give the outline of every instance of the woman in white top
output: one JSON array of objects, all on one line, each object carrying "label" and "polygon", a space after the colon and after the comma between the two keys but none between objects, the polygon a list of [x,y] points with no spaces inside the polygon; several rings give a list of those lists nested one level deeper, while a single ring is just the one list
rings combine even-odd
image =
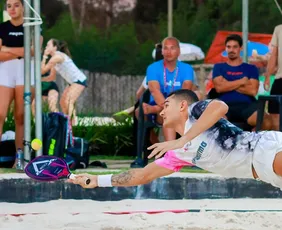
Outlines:
[{"label": "woman in white top", "polygon": [[[64,91],[61,98],[60,103],[63,113],[69,115],[70,119],[74,112],[74,105],[78,98],[86,87],[86,82],[87,78],[78,68],[74,63],[70,57],[71,57],[67,44],[56,39],[50,39],[47,44],[44,53],[43,59],[41,65],[41,70],[42,74],[44,74],[53,68],[66,80],[69,85]],[[51,55],[51,59],[47,62],[48,55]]]}]

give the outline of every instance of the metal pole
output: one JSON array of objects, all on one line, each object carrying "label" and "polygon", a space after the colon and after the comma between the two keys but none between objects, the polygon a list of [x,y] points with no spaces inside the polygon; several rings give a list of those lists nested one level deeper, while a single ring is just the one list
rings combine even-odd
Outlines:
[{"label": "metal pole", "polygon": [[[24,139],[27,143],[31,141],[31,88],[31,59],[30,61],[31,55],[31,49],[30,51],[31,43],[31,35],[30,26],[25,26],[24,29]],[[25,161],[29,161],[30,159],[30,155],[29,146],[25,144],[24,147],[24,157]],[[24,17],[29,19],[30,15],[30,9],[24,0]],[[25,18],[25,22],[29,22],[29,20]],[[30,0],[25,0],[29,3],[30,3]]]},{"label": "metal pole", "polygon": [[169,37],[173,36],[173,0],[168,0],[168,35]]},{"label": "metal pole", "polygon": [[[42,97],[41,76],[41,49],[40,38],[41,34],[40,30],[40,25],[35,25],[34,32],[34,57],[35,67],[34,71],[35,77],[35,112],[36,130],[36,134],[35,132],[36,137],[42,141],[43,136],[42,131]],[[40,0],[33,0],[34,4],[34,9],[40,16]],[[37,151],[36,152],[36,156],[41,156],[42,154],[42,148]]]},{"label": "metal pole", "polygon": [[243,60],[244,62],[248,62],[248,0],[242,0],[242,24],[243,42]]}]

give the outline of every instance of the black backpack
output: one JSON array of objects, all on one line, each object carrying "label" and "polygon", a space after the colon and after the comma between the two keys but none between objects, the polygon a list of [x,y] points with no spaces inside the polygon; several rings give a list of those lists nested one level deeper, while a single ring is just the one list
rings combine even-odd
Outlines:
[{"label": "black backpack", "polygon": [[16,148],[15,144],[15,140],[6,140],[0,142],[0,168],[12,168],[15,162]]},{"label": "black backpack", "polygon": [[67,163],[72,170],[79,168],[87,168],[89,164],[89,144],[86,140],[72,136],[72,128],[71,123],[68,117],[60,113],[50,113],[46,114],[43,114],[43,155],[50,155],[59,157],[65,159]]},{"label": "black backpack", "polygon": [[70,168],[71,169],[73,170],[81,168],[87,168],[89,165],[89,144],[85,139],[77,137],[74,137],[74,145],[67,148],[66,153],[66,161]]},{"label": "black backpack", "polygon": [[46,114],[43,114],[43,155],[49,155],[56,156],[62,158],[64,158],[66,154],[66,150],[69,145],[73,145],[72,138],[72,131],[70,123],[68,117],[60,113],[50,113]]}]

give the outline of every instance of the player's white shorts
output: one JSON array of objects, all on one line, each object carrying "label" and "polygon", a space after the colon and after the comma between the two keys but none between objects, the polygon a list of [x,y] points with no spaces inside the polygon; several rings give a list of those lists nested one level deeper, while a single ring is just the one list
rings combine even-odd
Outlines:
[{"label": "player's white shorts", "polygon": [[[20,85],[24,85],[24,60],[23,58],[21,59],[16,59],[3,62],[0,62],[0,86],[5,86],[11,88],[15,88],[15,87]],[[35,61],[31,60],[31,85],[34,85],[34,62]]]},{"label": "player's white shorts", "polygon": [[281,151],[282,151],[282,132],[270,131],[266,131],[262,136],[258,142],[257,145],[254,150],[253,161],[253,165],[256,172],[260,180],[271,184],[276,187],[282,188],[282,177],[279,176],[274,173],[273,166],[274,159],[277,153]]}]

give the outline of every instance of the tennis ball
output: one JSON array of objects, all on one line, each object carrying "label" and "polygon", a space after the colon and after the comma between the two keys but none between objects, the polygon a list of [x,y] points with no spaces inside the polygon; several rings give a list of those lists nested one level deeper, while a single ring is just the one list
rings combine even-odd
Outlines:
[{"label": "tennis ball", "polygon": [[31,143],[32,150],[33,148],[35,151],[39,150],[42,146],[42,141],[39,139],[33,139]]}]

